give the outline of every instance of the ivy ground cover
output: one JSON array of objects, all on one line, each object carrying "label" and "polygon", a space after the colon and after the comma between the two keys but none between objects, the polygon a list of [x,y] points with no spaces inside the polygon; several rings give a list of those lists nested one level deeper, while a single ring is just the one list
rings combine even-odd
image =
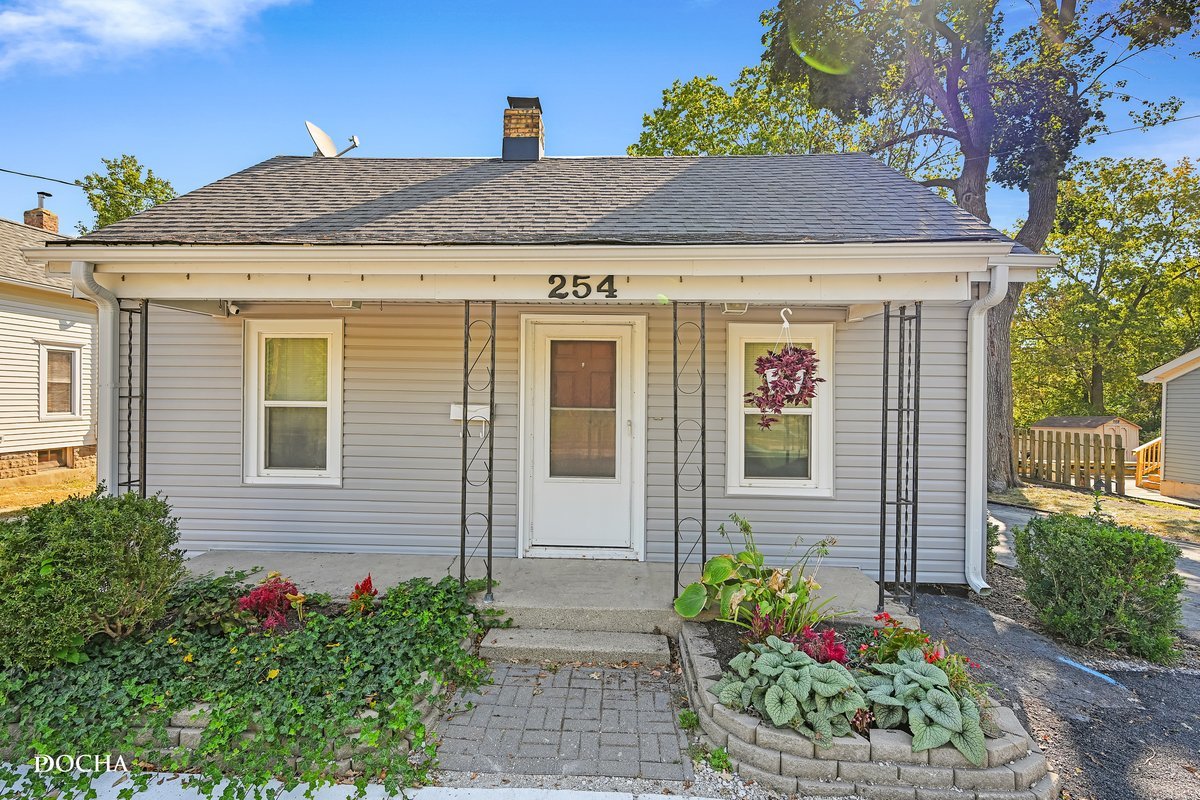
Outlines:
[{"label": "ivy ground cover", "polygon": [[[269,796],[268,781],[274,777],[290,789],[305,781],[310,791],[341,779],[338,761],[354,749],[354,781],[361,793],[370,781],[382,782],[390,791],[423,782],[435,760],[435,744],[421,721],[421,702],[449,683],[471,690],[487,677],[486,665],[461,646],[479,630],[474,610],[457,581],[416,579],[389,589],[379,600],[345,612],[337,608],[290,615],[288,624],[269,627],[238,617],[236,596],[248,587],[223,584],[219,580],[184,587],[203,600],[200,608],[183,597],[174,616],[145,632],[117,639],[99,637],[89,642],[77,662],[35,667],[8,666],[0,674],[0,748],[7,756],[0,764],[0,797],[19,792],[27,796],[85,797],[91,777],[49,772],[23,777],[14,764],[30,764],[36,754],[124,754],[133,775],[123,789],[128,796],[149,785],[148,769],[189,773],[187,780],[207,794],[232,798]],[[173,714],[207,703],[210,720],[196,749],[169,746],[166,728]]]}]

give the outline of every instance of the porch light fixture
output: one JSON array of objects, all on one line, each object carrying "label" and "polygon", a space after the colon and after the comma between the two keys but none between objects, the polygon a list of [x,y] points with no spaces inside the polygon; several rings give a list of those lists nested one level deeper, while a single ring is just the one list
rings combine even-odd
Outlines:
[{"label": "porch light fixture", "polygon": [[724,302],[722,305],[722,313],[726,315],[744,315],[748,310],[748,303],[742,302]]},{"label": "porch light fixture", "polygon": [[346,299],[335,299],[330,301],[332,308],[339,309],[357,309],[361,308],[361,301],[357,301]]}]

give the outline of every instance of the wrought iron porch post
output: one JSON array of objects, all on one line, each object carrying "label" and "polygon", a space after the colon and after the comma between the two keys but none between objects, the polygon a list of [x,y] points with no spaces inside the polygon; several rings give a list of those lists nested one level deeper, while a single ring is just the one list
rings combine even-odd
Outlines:
[{"label": "wrought iron porch post", "polygon": [[142,299],[140,303],[139,336],[139,429],[138,441],[139,445],[138,461],[139,465],[138,477],[139,495],[144,499],[147,495],[147,406],[148,384],[148,300]]},{"label": "wrought iron porch post", "polygon": [[460,584],[466,584],[467,533],[468,457],[468,425],[469,419],[467,410],[469,394],[470,351],[470,327],[471,301],[467,299],[464,303],[462,400],[461,415],[461,486],[460,509]]}]

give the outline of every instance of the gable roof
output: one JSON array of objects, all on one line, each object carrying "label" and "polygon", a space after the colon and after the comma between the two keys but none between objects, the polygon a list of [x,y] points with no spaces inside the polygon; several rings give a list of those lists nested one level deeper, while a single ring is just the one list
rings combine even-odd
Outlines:
[{"label": "gable roof", "polygon": [[51,240],[64,240],[69,238],[7,219],[0,218],[0,282],[13,283],[61,292],[71,292],[71,281],[68,275],[47,274],[44,266],[35,266],[28,263],[21,252],[21,248],[40,245]]},{"label": "gable roof", "polygon": [[539,160],[276,157],[78,239],[68,244],[368,244],[372,245],[737,244],[1012,241],[968,213],[864,154],[636,158],[632,157],[550,158]]},{"label": "gable roof", "polygon": [[1138,377],[1141,381],[1151,383],[1164,383],[1182,375],[1186,374],[1200,367],[1200,347],[1178,357]]},{"label": "gable roof", "polygon": [[1142,427],[1135,423],[1122,417],[1114,415],[1095,415],[1091,416],[1050,416],[1031,424],[1031,428],[1043,427],[1056,428],[1067,428],[1071,427],[1094,428],[1116,421],[1122,421],[1140,429]]}]

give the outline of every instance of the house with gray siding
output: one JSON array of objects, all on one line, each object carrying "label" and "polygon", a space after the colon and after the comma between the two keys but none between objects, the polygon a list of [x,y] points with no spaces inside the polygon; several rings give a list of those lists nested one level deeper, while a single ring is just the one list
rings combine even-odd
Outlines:
[{"label": "house with gray siding", "polygon": [[25,212],[23,223],[0,218],[0,482],[41,483],[63,479],[66,469],[91,467],[95,460],[95,424],[93,397],[93,359],[96,331],[96,307],[90,300],[74,298],[69,276],[48,274],[44,267],[27,263],[21,249],[63,239],[58,233],[57,216],[43,205],[45,193],[40,193],[38,207]]},{"label": "house with gray siding", "polygon": [[[526,100],[503,111],[503,158],[276,157],[86,236],[26,250],[27,258],[71,279],[100,306],[101,474],[107,482],[162,493],[176,509],[187,548],[467,555],[483,551],[502,558],[666,561],[689,581],[703,554],[728,550],[717,528],[733,512],[750,519],[762,550],[780,561],[824,537],[837,538],[827,563],[861,569],[875,578],[894,551],[911,578],[984,587],[985,324],[1010,281],[1027,281],[1054,259],[1032,254],[972,216],[863,154],[693,158],[545,157],[540,104]],[[755,359],[790,342],[816,351],[820,384],[812,402],[785,408],[768,430],[744,396],[760,383]]]},{"label": "house with gray siding", "polygon": [[1141,376],[1142,381],[1162,384],[1161,470],[1159,488],[1161,494],[1192,500],[1200,500],[1200,349],[1195,349]]}]

